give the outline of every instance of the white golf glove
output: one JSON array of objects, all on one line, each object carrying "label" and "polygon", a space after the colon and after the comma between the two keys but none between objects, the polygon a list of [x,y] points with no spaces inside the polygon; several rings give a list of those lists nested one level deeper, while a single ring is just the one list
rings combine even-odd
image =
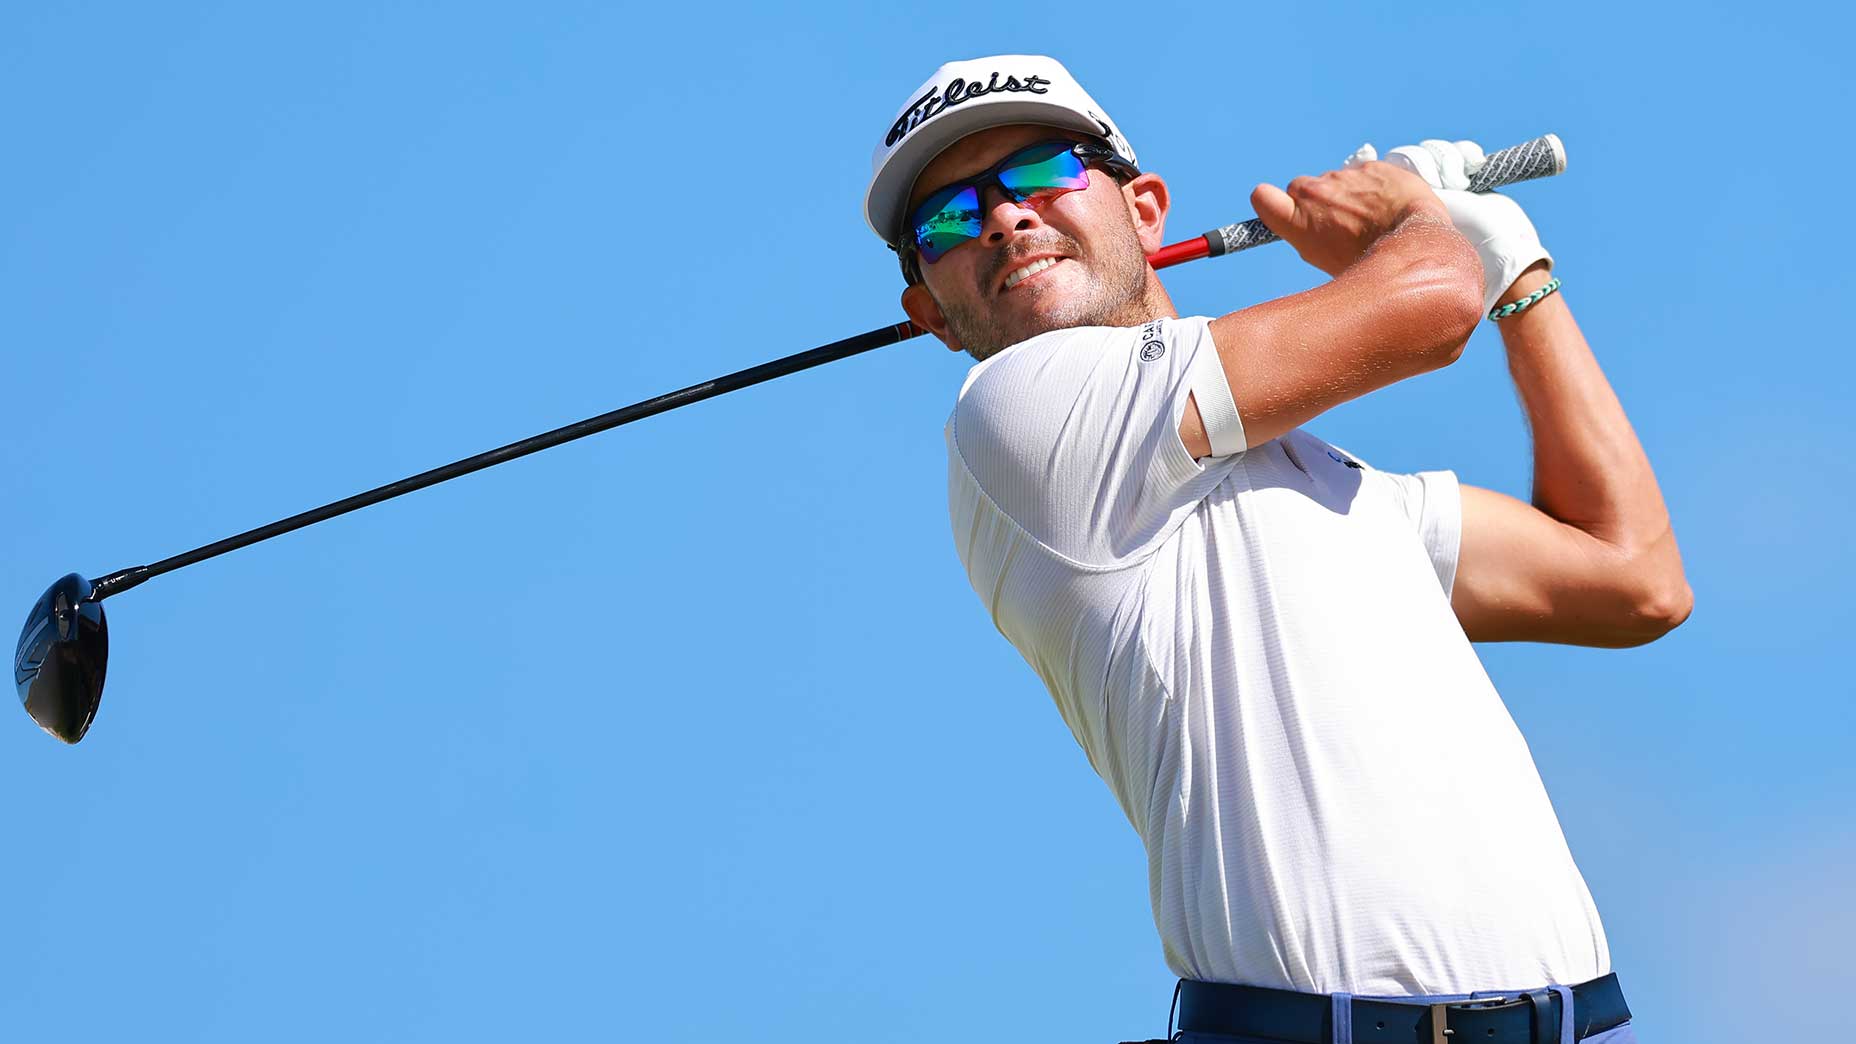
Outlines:
[{"label": "white golf glove", "polygon": [[[1415,146],[1395,147],[1384,160],[1402,167],[1429,183],[1444,203],[1457,230],[1474,246],[1485,270],[1485,313],[1528,267],[1544,259],[1550,268],[1553,259],[1540,242],[1537,232],[1520,206],[1508,197],[1493,192],[1475,193],[1466,191],[1469,179],[1485,162],[1485,153],[1476,142],[1428,139]],[[1365,144],[1347,159],[1346,166],[1353,166],[1379,157],[1371,144]]]}]

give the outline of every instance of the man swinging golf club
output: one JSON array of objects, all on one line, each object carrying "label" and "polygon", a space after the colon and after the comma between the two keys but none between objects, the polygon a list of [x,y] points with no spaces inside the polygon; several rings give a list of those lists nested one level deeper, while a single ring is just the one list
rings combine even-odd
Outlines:
[{"label": "man swinging golf club", "polygon": [[[1170,194],[1098,103],[1052,58],[1000,56],[948,63],[912,93],[880,136],[864,208],[869,225],[900,254],[910,319],[976,360],[946,428],[951,521],[959,555],[990,617],[1032,667],[1148,849],[1152,908],[1169,966],[1181,977],[1180,1025],[1186,1040],[1551,1042],[1635,1040],[1601,924],[1525,744],[1469,643],[1508,639],[1624,647],[1654,640],[1687,618],[1692,600],[1653,471],[1573,318],[1531,222],[1509,198],[1460,191],[1483,158],[1473,142],[1427,141],[1379,161],[1365,148],[1341,169],[1252,192],[1256,215],[1331,280],[1304,292],[1216,317],[1179,317],[1145,255],[1161,246]],[[1496,319],[1534,439],[1534,504],[1459,484],[1451,471],[1387,474],[1300,429],[1332,406],[1454,361],[1482,317]]]}]

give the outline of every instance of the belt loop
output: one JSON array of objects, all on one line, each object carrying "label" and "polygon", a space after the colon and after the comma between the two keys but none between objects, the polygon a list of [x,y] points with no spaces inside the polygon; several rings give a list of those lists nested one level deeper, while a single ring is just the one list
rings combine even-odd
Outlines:
[{"label": "belt loop", "polygon": [[1561,985],[1551,985],[1549,988],[1560,996],[1562,1015],[1560,1033],[1560,1044],[1576,1044],[1575,1027],[1574,998],[1570,987]]},{"label": "belt loop", "polygon": [[1557,1044],[1560,1038],[1558,1033],[1549,1027],[1547,1022],[1552,996],[1548,989],[1530,990],[1524,995],[1530,1006],[1530,1041],[1534,1044]]},{"label": "belt loop", "polygon": [[1332,1015],[1332,1032],[1330,1044],[1353,1044],[1352,1024],[1351,1020],[1353,995],[1346,993],[1336,993],[1331,995]]}]

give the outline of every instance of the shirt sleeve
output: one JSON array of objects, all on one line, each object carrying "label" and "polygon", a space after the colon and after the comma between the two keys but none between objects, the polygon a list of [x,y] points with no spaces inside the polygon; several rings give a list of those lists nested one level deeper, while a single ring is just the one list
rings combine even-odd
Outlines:
[{"label": "shirt sleeve", "polygon": [[[1112,566],[1144,555],[1165,538],[1240,459],[1245,439],[1206,319],[1156,320],[1140,327],[1084,327],[1055,331],[1024,341],[973,368],[948,425],[953,464],[968,470],[982,491],[1015,524],[1050,549],[1082,564]],[[1177,434],[1189,396],[1196,395],[1215,456],[1195,462]]]},{"label": "shirt sleeve", "polygon": [[1400,505],[1427,552],[1446,596],[1452,593],[1460,552],[1462,520],[1460,487],[1456,475],[1450,471],[1430,471],[1408,474],[1369,471],[1372,480],[1388,484],[1395,500]]}]

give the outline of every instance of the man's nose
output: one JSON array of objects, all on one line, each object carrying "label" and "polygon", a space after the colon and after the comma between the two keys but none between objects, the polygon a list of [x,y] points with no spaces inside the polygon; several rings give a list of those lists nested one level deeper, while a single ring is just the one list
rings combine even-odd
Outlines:
[{"label": "man's nose", "polygon": [[988,187],[982,195],[985,217],[980,237],[987,245],[996,246],[1006,239],[1009,232],[1019,232],[1035,229],[1043,224],[1041,215],[1029,201],[1019,202],[1001,186],[995,184]]}]

